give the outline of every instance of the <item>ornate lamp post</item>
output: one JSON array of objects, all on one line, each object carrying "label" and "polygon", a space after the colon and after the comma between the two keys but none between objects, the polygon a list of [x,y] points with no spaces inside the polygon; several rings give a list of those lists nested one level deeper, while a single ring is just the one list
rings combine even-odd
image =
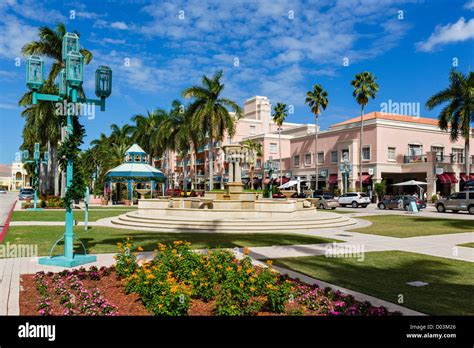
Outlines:
[{"label": "ornate lamp post", "polygon": [[42,211],[42,208],[37,208],[37,193],[39,186],[39,170],[40,164],[47,164],[49,160],[49,152],[45,151],[43,156],[43,160],[40,159],[40,147],[39,143],[34,143],[34,153],[33,160],[28,160],[29,156],[28,150],[24,150],[22,154],[22,159],[24,163],[33,163],[35,175],[33,183],[34,191],[34,208],[29,208],[26,210],[35,211]]},{"label": "ornate lamp post", "polygon": [[344,188],[344,193],[346,193],[348,189],[348,179],[349,175],[352,170],[352,164],[349,163],[349,160],[347,156],[344,156],[343,163],[340,164],[340,168],[339,168],[343,176]]},{"label": "ornate lamp post", "polygon": [[[44,65],[41,59],[36,56],[32,56],[27,59],[27,85],[33,92],[33,104],[37,104],[38,100],[58,102],[87,103],[100,106],[101,111],[105,111],[105,98],[111,95],[112,77],[112,72],[110,68],[101,65],[96,72],[96,95],[101,99],[87,99],[78,97],[78,91],[82,85],[84,64],[82,55],[80,53],[79,37],[74,33],[66,33],[63,38],[62,47],[62,57],[65,67],[59,74],[59,95],[47,94],[40,93],[43,83],[43,73]],[[41,258],[39,261],[40,264],[70,267],[96,261],[96,257],[90,255],[74,254],[73,249],[74,235],[73,228],[74,222],[73,218],[72,205],[66,207],[65,226],[65,232],[63,237],[54,244],[51,250],[50,257]],[[66,182],[66,190],[72,185],[73,175],[73,157],[67,157]],[[51,256],[54,248],[61,239],[64,239],[64,255],[60,256]],[[67,137],[72,136],[73,132],[73,116],[67,107]]]}]

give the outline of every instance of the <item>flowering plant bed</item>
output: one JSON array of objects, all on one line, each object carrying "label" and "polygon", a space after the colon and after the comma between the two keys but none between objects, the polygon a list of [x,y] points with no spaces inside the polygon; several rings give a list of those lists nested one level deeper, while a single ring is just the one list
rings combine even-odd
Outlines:
[{"label": "flowering plant bed", "polygon": [[206,254],[198,253],[190,249],[190,243],[177,241],[170,245],[158,244],[158,249],[153,260],[141,263],[137,262],[137,250],[129,238],[123,243],[119,243],[119,252],[116,256],[116,265],[108,268],[103,267],[99,269],[92,267],[88,270],[83,269],[46,274],[42,272],[22,278],[23,290],[20,299],[20,310],[22,315],[154,315],[167,316],[200,315],[240,316],[245,315],[395,315],[383,307],[374,307],[368,302],[357,302],[352,296],[315,285],[310,286],[297,280],[291,279],[272,270],[270,261],[266,267],[254,266],[251,259],[246,255],[241,259],[237,259],[231,252],[224,250],[211,251]]}]

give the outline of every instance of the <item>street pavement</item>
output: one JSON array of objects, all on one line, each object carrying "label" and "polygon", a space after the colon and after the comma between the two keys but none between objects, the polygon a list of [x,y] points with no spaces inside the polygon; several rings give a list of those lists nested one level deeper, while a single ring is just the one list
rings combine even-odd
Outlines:
[{"label": "street pavement", "polygon": [[0,194],[0,232],[3,227],[4,226],[14,202],[18,197],[18,192],[9,192],[9,191],[5,194]]}]

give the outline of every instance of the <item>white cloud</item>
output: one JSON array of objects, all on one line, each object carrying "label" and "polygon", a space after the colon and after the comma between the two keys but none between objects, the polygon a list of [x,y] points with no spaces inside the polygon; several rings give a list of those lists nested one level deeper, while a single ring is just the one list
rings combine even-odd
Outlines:
[{"label": "white cloud", "polygon": [[14,58],[22,57],[21,48],[27,43],[36,39],[37,32],[37,28],[27,25],[23,23],[15,17],[10,15],[4,14],[3,17],[4,20],[3,25],[0,25],[0,32],[2,33],[0,36],[0,56],[7,58],[12,60],[12,65]]},{"label": "white cloud", "polygon": [[116,22],[114,22],[110,24],[111,27],[115,29],[124,30],[128,29],[128,27],[124,22],[120,21]]},{"label": "white cloud", "polygon": [[464,6],[464,8],[470,10],[474,10],[474,0],[471,0],[467,2]]},{"label": "white cloud", "polygon": [[457,22],[452,24],[448,24],[444,26],[437,26],[435,30],[427,40],[423,42],[419,42],[415,45],[419,51],[429,52],[434,50],[440,46],[451,43],[460,42],[472,39],[474,39],[474,18],[470,19],[467,23],[462,16]]}]

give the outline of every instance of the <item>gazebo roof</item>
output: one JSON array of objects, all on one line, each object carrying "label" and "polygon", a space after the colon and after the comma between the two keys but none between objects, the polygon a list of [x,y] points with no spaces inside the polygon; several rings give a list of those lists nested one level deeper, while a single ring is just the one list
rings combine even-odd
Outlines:
[{"label": "gazebo roof", "polygon": [[125,153],[126,155],[131,154],[135,155],[137,154],[141,154],[146,155],[146,153],[139,145],[135,143],[129,148],[128,149]]},{"label": "gazebo roof", "polygon": [[126,178],[144,180],[151,180],[164,181],[165,177],[163,173],[159,170],[146,163],[135,163],[124,163],[114,168],[107,172],[107,177],[111,179],[114,178]]}]

